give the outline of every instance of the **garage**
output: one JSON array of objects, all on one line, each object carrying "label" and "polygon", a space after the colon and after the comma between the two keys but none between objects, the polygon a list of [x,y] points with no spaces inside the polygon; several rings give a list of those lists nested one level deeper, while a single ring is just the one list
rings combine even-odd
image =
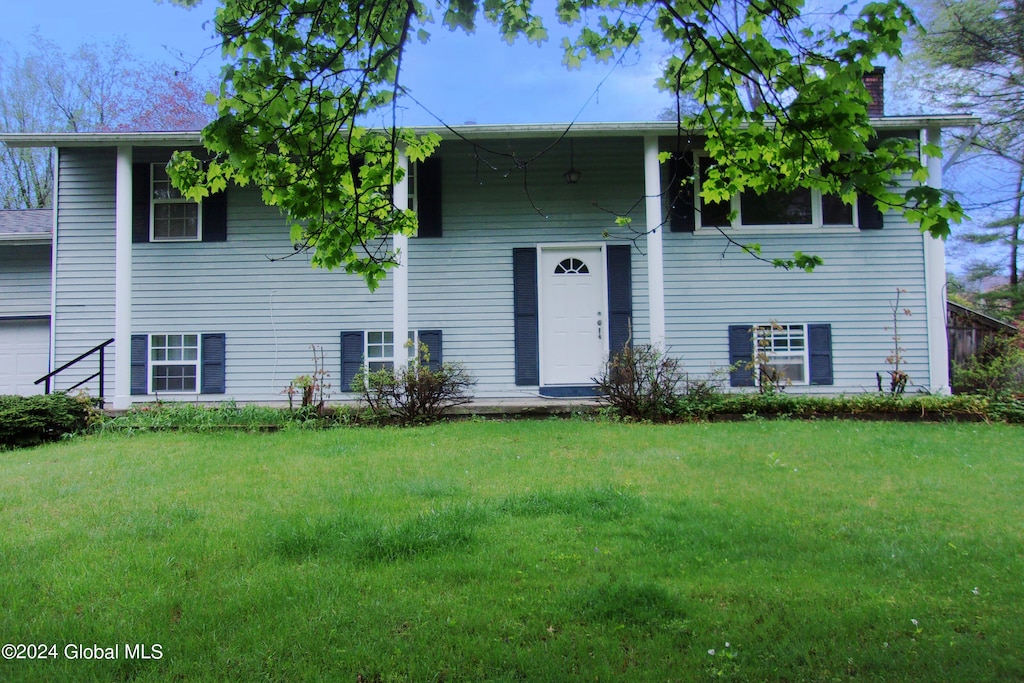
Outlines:
[{"label": "garage", "polygon": [[48,318],[0,320],[0,395],[13,394],[27,395],[44,393],[44,384],[34,385],[35,380],[45,375],[48,371],[50,326]]}]

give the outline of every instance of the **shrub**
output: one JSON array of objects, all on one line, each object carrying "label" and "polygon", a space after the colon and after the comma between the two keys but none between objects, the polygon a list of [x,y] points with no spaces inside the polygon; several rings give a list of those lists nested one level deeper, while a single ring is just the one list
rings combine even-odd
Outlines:
[{"label": "shrub", "polygon": [[683,374],[680,362],[653,345],[633,345],[611,355],[605,365],[601,375],[595,380],[603,401],[615,409],[619,417],[656,422],[665,422],[674,416],[679,395],[678,390]]},{"label": "shrub", "polygon": [[7,448],[30,445],[58,439],[67,434],[73,434],[86,428],[95,413],[89,398],[84,396],[71,397],[64,393],[54,393],[48,395],[24,396],[0,396],[0,448]]},{"label": "shrub", "polygon": [[352,381],[352,389],[359,393],[369,407],[371,420],[379,423],[424,424],[439,420],[449,408],[468,403],[473,399],[469,391],[476,382],[460,363],[441,363],[432,368],[426,344],[420,344],[417,356],[408,365],[395,368],[384,368],[368,373],[362,370]]},{"label": "shrub", "polygon": [[721,372],[716,371],[709,376],[696,376],[684,375],[682,382],[683,391],[676,402],[673,416],[678,419],[685,420],[706,420],[714,414],[723,399],[722,387],[724,383],[724,378]]},{"label": "shrub", "polygon": [[349,424],[356,421],[353,409],[342,406],[317,410],[312,405],[307,409],[292,410],[251,404],[240,406],[231,401],[215,406],[206,406],[183,402],[160,402],[137,406],[117,417],[105,420],[99,427],[103,432],[171,431],[198,432],[233,429],[247,431],[273,431],[291,428],[325,428],[341,424]]},{"label": "shrub", "polygon": [[979,394],[991,397],[1024,396],[1024,348],[1019,337],[990,337],[984,341],[977,354],[969,358],[963,363],[954,363],[953,380],[953,390],[958,393]]}]

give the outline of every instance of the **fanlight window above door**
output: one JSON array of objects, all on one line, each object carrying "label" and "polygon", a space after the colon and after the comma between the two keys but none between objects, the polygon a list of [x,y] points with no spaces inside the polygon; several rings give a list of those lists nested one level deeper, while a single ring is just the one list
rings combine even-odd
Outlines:
[{"label": "fanlight window above door", "polygon": [[589,267],[582,261],[575,258],[567,258],[559,262],[554,271],[555,274],[589,274]]}]

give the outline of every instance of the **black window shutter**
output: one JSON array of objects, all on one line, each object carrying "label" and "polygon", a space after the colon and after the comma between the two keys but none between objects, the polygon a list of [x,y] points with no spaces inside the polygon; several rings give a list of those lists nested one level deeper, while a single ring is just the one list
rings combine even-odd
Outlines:
[{"label": "black window shutter", "polygon": [[131,360],[130,395],[146,395],[148,391],[148,335],[142,334],[131,335]]},{"label": "black window shutter", "polygon": [[441,158],[431,157],[420,162],[417,171],[417,186],[416,190],[417,202],[418,231],[416,236],[426,238],[442,238],[442,185]]},{"label": "black window shutter", "polygon": [[831,334],[830,324],[809,324],[808,329],[808,342],[810,369],[809,374],[809,384],[814,385],[833,385],[833,372]]},{"label": "black window shutter", "polygon": [[695,195],[693,155],[690,150],[685,150],[671,157],[667,164],[669,177],[668,181],[669,185],[667,195],[670,199],[669,212],[669,223],[671,232],[695,232]]},{"label": "black window shutter", "polygon": [[150,198],[151,190],[150,185],[151,169],[149,163],[133,163],[132,168],[132,241],[136,243],[150,242]]},{"label": "black window shutter", "polygon": [[753,368],[748,366],[753,360],[753,354],[754,346],[751,326],[729,326],[728,330],[730,374],[730,386],[737,387],[755,387]]},{"label": "black window shutter", "polygon": [[630,342],[630,327],[632,315],[631,268],[631,245],[608,245],[607,250],[608,284],[608,300],[609,304],[608,319],[609,351],[612,355],[621,352]]},{"label": "black window shutter", "polygon": [[200,393],[207,394],[222,394],[226,392],[226,374],[225,357],[226,335],[222,333],[215,334],[202,334],[201,339],[201,372]]},{"label": "black window shutter", "polygon": [[364,331],[343,331],[340,336],[341,360],[341,383],[339,390],[343,392],[349,392],[353,391],[351,386],[354,379],[363,367],[364,339]]},{"label": "black window shutter", "polygon": [[861,230],[871,230],[882,229],[884,224],[883,213],[878,207],[873,197],[869,195],[858,195],[857,201],[858,213],[858,225]]},{"label": "black window shutter", "polygon": [[227,240],[227,189],[204,198],[201,205],[202,215],[202,242],[223,242]]},{"label": "black window shutter", "polygon": [[422,330],[418,332],[419,342],[427,347],[427,352],[429,356],[429,360],[427,365],[430,370],[436,372],[440,370],[442,363],[442,330]]},{"label": "black window shutter", "polygon": [[538,306],[537,255],[536,248],[515,248],[513,252],[515,377],[515,385],[539,385],[539,329]]}]

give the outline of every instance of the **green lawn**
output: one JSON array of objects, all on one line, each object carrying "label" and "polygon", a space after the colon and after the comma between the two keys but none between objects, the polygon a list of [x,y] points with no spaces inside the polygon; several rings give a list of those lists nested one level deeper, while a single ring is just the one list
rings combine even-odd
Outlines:
[{"label": "green lawn", "polygon": [[[0,454],[0,642],[56,645],[57,659],[0,661],[0,681],[30,681],[300,681],[473,681],[662,680],[813,681],[990,681],[1024,679],[1024,603],[1023,430],[1008,426],[839,422],[758,422],[657,426],[570,421],[466,422],[415,429],[343,429],[319,432],[106,435]],[[84,659],[93,647],[116,648],[117,660]]]}]

